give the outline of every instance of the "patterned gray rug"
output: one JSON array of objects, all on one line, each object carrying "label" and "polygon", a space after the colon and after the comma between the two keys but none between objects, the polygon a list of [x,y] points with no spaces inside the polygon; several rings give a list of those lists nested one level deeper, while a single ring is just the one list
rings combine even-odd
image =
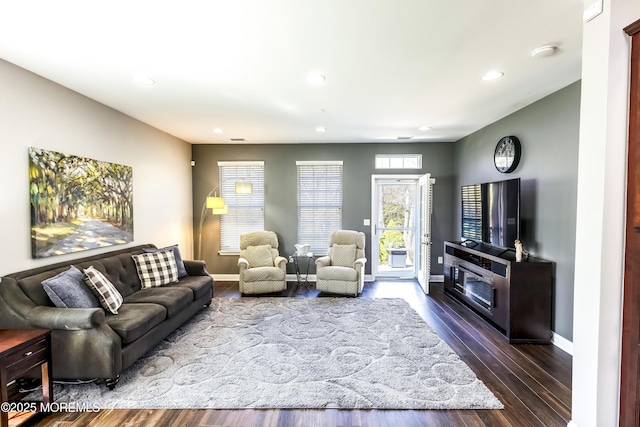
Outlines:
[{"label": "patterned gray rug", "polygon": [[214,299],[210,308],[204,309],[125,372],[114,391],[108,391],[103,384],[55,385],[55,401],[105,409],[110,408],[331,408],[428,409],[500,409],[504,406],[407,303],[402,299],[336,298],[301,299],[289,298],[243,298],[239,299]]}]

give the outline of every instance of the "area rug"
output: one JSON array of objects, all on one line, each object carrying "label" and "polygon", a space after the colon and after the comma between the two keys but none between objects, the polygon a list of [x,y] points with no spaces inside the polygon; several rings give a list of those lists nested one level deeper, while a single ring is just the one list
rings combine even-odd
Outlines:
[{"label": "area rug", "polygon": [[410,305],[401,299],[337,298],[266,298],[217,299],[123,373],[116,388],[110,392],[102,382],[77,385],[56,385],[54,391],[55,401],[93,408],[215,408],[220,409],[251,408],[499,409],[504,407],[470,369],[431,329]]}]

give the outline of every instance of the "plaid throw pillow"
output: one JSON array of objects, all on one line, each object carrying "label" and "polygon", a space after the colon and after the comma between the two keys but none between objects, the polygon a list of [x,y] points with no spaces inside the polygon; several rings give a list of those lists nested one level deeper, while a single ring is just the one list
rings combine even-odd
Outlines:
[{"label": "plaid throw pillow", "polygon": [[131,255],[136,265],[138,275],[141,282],[142,288],[158,287],[176,282],[178,279],[178,271],[173,249],[169,248],[167,250],[151,253],[145,253],[137,255]]},{"label": "plaid throw pillow", "polygon": [[85,275],[84,280],[87,285],[91,288],[98,297],[102,306],[113,314],[118,314],[118,310],[123,302],[122,296],[112,283],[99,271],[92,266],[91,266],[84,270]]}]

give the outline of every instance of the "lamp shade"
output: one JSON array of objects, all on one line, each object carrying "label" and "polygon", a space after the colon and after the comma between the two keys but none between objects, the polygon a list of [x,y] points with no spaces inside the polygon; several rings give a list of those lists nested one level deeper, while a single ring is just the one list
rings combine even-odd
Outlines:
[{"label": "lamp shade", "polygon": [[238,194],[252,194],[252,183],[248,182],[236,182],[235,185],[235,193]]},{"label": "lamp shade", "polygon": [[217,215],[227,214],[228,212],[228,206],[226,205],[221,206],[223,207],[219,207],[213,208],[211,210],[212,214]]},{"label": "lamp shade", "polygon": [[207,197],[206,200],[206,208],[209,209],[219,209],[225,207],[224,198],[220,197]]}]

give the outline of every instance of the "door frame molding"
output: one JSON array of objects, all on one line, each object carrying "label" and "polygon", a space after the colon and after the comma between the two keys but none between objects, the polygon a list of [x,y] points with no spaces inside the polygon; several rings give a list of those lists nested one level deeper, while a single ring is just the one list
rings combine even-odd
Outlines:
[{"label": "door frame molding", "polygon": [[[419,178],[425,174],[371,174],[371,206],[370,215],[371,251],[371,272],[372,280],[376,280],[376,275],[377,271],[374,267],[374,260],[377,260],[379,256],[378,250],[374,243],[377,243],[376,230],[376,224],[374,216],[376,209],[376,180],[383,179],[387,179],[391,180],[398,179],[402,179],[415,180],[417,187]],[[415,274],[417,274],[416,270]],[[417,235],[416,240],[417,242]]]},{"label": "door frame molding", "polygon": [[629,114],[627,184],[625,246],[623,292],[622,329],[622,347],[620,381],[620,403],[619,426],[640,425],[640,409],[638,403],[640,396],[640,258],[640,168],[638,164],[640,160],[640,19],[623,29],[631,39]]}]

